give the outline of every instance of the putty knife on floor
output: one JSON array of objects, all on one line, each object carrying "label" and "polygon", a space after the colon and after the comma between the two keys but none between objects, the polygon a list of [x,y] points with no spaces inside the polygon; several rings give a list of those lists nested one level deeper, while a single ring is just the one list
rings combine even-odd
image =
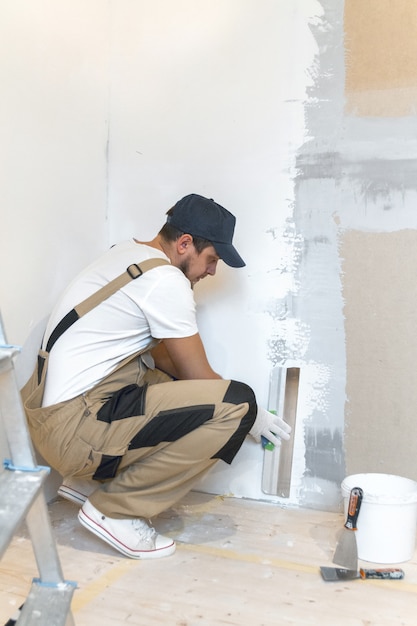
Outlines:
[{"label": "putty knife on floor", "polygon": [[351,490],[348,507],[347,518],[343,529],[340,531],[335,553],[333,559],[333,563],[340,565],[349,570],[357,571],[358,567],[358,557],[356,537],[357,521],[363,496],[363,491],[360,487],[355,487]]},{"label": "putty knife on floor", "polygon": [[352,580],[362,578],[360,579],[400,580],[404,578],[404,570],[397,568],[371,569],[350,570],[343,568],[336,568],[321,566],[320,571],[323,579],[327,582],[331,582]]}]

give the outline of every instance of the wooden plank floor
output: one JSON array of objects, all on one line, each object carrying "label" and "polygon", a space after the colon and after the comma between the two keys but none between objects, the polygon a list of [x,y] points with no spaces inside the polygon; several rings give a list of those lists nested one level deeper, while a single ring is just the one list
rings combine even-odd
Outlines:
[{"label": "wooden plank floor", "polygon": [[[282,508],[272,504],[191,492],[183,502],[153,521],[157,529],[177,539],[177,551],[173,556],[153,561],[133,561],[120,555],[80,526],[76,519],[77,507],[59,498],[49,506],[65,578],[79,582],[71,605],[76,626],[158,625],[164,623],[174,626],[273,626],[291,624],[366,626],[416,625],[417,621],[417,558],[401,565],[406,574],[403,581],[361,581],[326,583],[321,579],[319,565],[331,565],[337,532],[343,523],[342,515],[303,509]],[[32,578],[37,572],[30,542],[23,526],[0,563],[0,626],[4,624],[24,600]],[[360,563],[368,568],[373,564]]]}]

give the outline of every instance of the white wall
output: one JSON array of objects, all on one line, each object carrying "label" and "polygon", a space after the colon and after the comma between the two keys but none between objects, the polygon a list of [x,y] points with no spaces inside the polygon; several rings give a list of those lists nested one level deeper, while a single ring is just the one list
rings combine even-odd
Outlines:
[{"label": "white wall", "polygon": [[[71,277],[106,246],[124,237],[150,238],[161,225],[165,211],[181,196],[194,191],[214,198],[237,215],[236,244],[248,266],[240,271],[221,266],[216,279],[208,279],[196,289],[202,335],[212,364],[225,376],[247,381],[255,389],[260,403],[266,405],[271,367],[295,361],[304,368],[297,428],[291,503],[299,503],[305,466],[304,425],[321,400],[314,397],[321,364],[305,362],[304,355],[309,339],[309,325],[297,319],[293,304],[299,288],[298,277],[303,239],[293,219],[296,153],[305,138],[304,109],[307,88],[315,81],[312,69],[317,49],[308,20],[322,10],[317,0],[108,0],[62,0],[3,0],[0,12],[0,78],[2,89],[0,104],[1,271],[0,306],[10,343],[23,343],[50,308]],[[265,497],[260,490],[262,449],[248,441],[231,469],[218,466],[201,488],[251,497]]]},{"label": "white wall", "polygon": [[[111,242],[133,235],[142,240],[152,237],[163,223],[165,211],[184,195],[193,192],[212,197],[237,215],[236,244],[248,267],[237,271],[222,265],[215,279],[207,279],[196,288],[200,328],[212,366],[224,376],[242,380],[253,386],[260,404],[267,405],[269,380],[272,367],[301,352],[292,345],[300,341],[300,331],[290,312],[277,320],[275,308],[295,294],[301,242],[293,221],[295,152],[305,139],[303,108],[316,46],[308,25],[308,17],[321,9],[315,1],[289,2],[285,0],[180,0],[147,2],[114,2],[112,20],[109,179],[109,229]],[[199,488],[258,498],[267,497],[261,491],[262,449],[248,440],[230,469],[220,463]],[[291,502],[299,502],[299,486],[304,470],[303,423],[310,413],[304,402],[296,435],[299,461],[294,465],[294,485]],[[268,344],[279,336],[286,348],[278,355]]]},{"label": "white wall", "polygon": [[49,311],[58,295],[75,273],[107,246],[106,219],[106,151],[108,127],[108,10],[100,0],[59,0],[3,0],[0,7],[0,218],[0,305],[9,341],[23,343],[31,331]]}]

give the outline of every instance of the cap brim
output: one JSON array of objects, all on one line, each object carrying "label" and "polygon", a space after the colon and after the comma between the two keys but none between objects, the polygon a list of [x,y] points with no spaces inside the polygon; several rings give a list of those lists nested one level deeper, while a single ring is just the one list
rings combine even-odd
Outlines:
[{"label": "cap brim", "polygon": [[214,242],[213,245],[216,251],[219,256],[225,263],[231,267],[235,268],[244,267],[246,264],[236,250],[231,244],[225,244]]}]

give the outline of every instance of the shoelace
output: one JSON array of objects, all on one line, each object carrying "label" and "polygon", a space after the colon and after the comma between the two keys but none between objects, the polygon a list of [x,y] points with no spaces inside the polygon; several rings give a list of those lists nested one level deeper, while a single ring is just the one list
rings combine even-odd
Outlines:
[{"label": "shoelace", "polygon": [[141,541],[144,541],[153,544],[157,534],[156,530],[151,526],[149,526],[143,519],[137,518],[132,520],[132,525],[135,531],[139,536]]}]

